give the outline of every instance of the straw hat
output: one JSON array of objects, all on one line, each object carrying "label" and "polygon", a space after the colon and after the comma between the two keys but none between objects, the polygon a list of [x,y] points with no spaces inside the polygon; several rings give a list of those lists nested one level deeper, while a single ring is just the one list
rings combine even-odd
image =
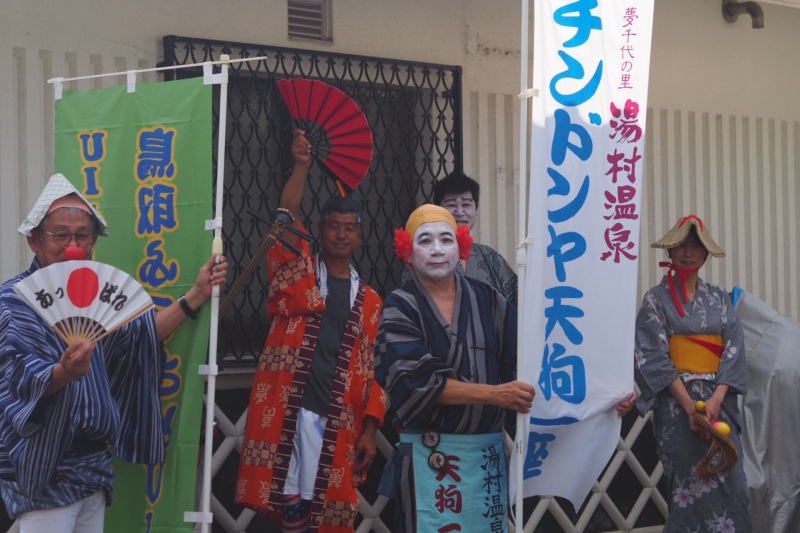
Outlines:
[{"label": "straw hat", "polygon": [[676,247],[683,243],[688,236],[692,227],[694,227],[699,239],[705,248],[712,256],[720,258],[725,256],[724,250],[713,240],[707,227],[701,219],[695,215],[689,215],[682,218],[660,239],[652,244],[651,247],[656,248],[668,249]]}]

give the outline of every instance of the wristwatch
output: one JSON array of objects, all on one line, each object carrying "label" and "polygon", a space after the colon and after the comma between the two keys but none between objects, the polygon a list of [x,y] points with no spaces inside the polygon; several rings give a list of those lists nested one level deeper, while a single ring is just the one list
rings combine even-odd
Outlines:
[{"label": "wristwatch", "polygon": [[198,318],[197,311],[191,308],[186,300],[185,294],[178,299],[179,305],[187,316],[193,320],[195,320]]}]

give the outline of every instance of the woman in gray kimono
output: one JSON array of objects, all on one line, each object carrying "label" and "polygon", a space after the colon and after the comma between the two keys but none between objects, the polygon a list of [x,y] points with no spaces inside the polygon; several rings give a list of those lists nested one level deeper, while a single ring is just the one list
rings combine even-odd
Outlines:
[{"label": "woman in gray kimono", "polygon": [[[709,254],[722,258],[726,254],[714,241],[700,218],[690,215],[682,219],[662,238],[651,247],[667,249],[670,261],[659,264],[670,269],[661,282],[646,293],[636,321],[635,378],[642,392],[636,406],[642,416],[652,409],[654,433],[668,486],[669,516],[664,533],[688,533],[715,532],[751,533],[752,529],[745,477],[742,465],[741,422],[736,395],[746,393],[747,375],[743,333],[728,295],[723,288],[705,282],[697,276]],[[730,437],[739,451],[740,460],[732,471],[702,479],[696,474],[696,466],[710,448],[709,434],[691,420],[698,400],[706,401],[706,415],[710,422],[725,421],[732,429]]]}]

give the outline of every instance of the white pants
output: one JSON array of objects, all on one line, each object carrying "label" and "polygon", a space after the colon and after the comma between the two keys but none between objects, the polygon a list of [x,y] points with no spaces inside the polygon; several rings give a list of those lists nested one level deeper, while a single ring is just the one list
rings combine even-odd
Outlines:
[{"label": "white pants", "polygon": [[103,533],[104,514],[106,503],[106,495],[105,490],[101,489],[93,495],[69,505],[50,509],[30,511],[23,513],[19,516],[20,528],[20,533]]},{"label": "white pants", "polygon": [[312,500],[322,446],[325,427],[327,422],[327,418],[302,408],[299,409],[296,432],[293,442],[292,453],[284,490],[284,495],[294,495],[299,494],[303,500]]}]

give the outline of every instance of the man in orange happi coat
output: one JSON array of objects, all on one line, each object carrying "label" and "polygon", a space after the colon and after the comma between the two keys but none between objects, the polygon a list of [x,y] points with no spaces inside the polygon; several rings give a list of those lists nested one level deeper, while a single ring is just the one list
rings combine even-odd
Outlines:
[{"label": "man in orange happi coat", "polygon": [[[374,380],[374,347],[382,301],[360,278],[350,262],[362,236],[360,206],[350,198],[333,197],[324,204],[319,225],[321,252],[317,258],[310,256],[308,244],[286,232],[284,236],[303,251],[298,258],[279,243],[268,252],[269,299],[267,312],[272,325],[258,366],[252,390],[237,485],[236,502],[283,523],[284,532],[353,532],[359,502],[355,487],[362,483],[376,452],[375,435],[384,418],[386,395]],[[282,192],[280,208],[297,217],[311,161],[311,145],[301,130],[296,130],[292,149],[296,165]],[[296,217],[293,226],[303,229]]]}]

